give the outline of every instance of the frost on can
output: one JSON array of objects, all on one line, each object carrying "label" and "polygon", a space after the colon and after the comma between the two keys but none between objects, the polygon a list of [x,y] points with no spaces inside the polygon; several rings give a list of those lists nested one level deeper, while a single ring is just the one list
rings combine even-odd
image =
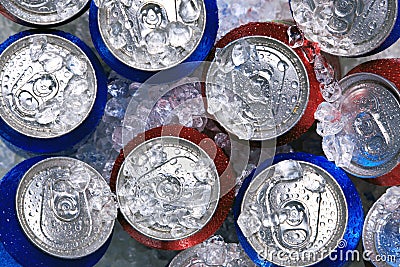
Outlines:
[{"label": "frost on can", "polygon": [[282,135],[287,132],[299,121],[307,107],[310,90],[310,86],[307,71],[301,59],[291,48],[282,42],[266,36],[246,36],[233,41],[217,52],[207,74],[206,93],[209,113],[214,115],[224,128],[244,140],[263,140],[272,139]]},{"label": "frost on can", "polygon": [[90,14],[90,26],[92,38],[96,48],[104,60],[115,70],[128,78],[142,82],[158,71],[170,69],[183,62],[204,60],[214,43],[218,26],[217,6],[215,0],[210,1],[198,0],[158,0],[154,1],[132,0],[128,1],[122,0],[114,1],[98,1],[92,4]]},{"label": "frost on can", "polygon": [[106,90],[105,77],[97,58],[83,42],[71,35],[61,32],[54,31],[43,33],[27,31],[11,37],[1,45],[0,64],[0,104],[1,130],[0,135],[9,143],[21,149],[36,153],[51,153],[69,149],[93,131],[101,117],[106,99]]},{"label": "frost on can", "polygon": [[400,153],[399,139],[400,125],[400,95],[396,86],[386,79],[378,75],[370,73],[358,73],[346,77],[339,82],[340,86],[342,87],[343,95],[340,106],[342,115],[343,129],[338,135],[346,135],[351,139],[354,144],[354,148],[352,152],[350,164],[344,169],[348,172],[359,177],[377,177],[386,174],[396,167]]},{"label": "frost on can", "polygon": [[30,168],[24,175],[19,185],[16,197],[16,207],[18,219],[25,234],[34,244],[47,253],[60,258],[80,258],[91,254],[101,247],[111,235],[117,213],[115,202],[110,189],[103,177],[89,165],[76,159],[61,157],[56,157],[43,160]]},{"label": "frost on can", "polygon": [[290,3],[293,17],[307,39],[318,42],[322,50],[328,53],[341,56],[359,56],[379,49],[386,48],[398,40],[400,31],[398,18],[399,6],[398,0],[349,0],[319,1],[291,0]]},{"label": "frost on can", "polygon": [[360,199],[354,185],[345,173],[325,158],[304,153],[277,154],[274,159],[274,165],[268,166],[261,164],[243,183],[238,194],[234,209],[234,215],[236,219],[236,228],[240,242],[248,255],[256,263],[263,266],[277,265],[282,266],[343,266],[349,259],[344,256],[349,251],[355,250],[359,242],[361,235],[363,220],[363,211]]},{"label": "frost on can", "polygon": [[[282,161],[258,174],[253,180],[245,194],[241,212],[237,222],[239,226],[251,245],[256,249],[260,256],[277,265],[294,266],[306,266],[314,264],[328,257],[343,237],[347,220],[347,206],[343,192],[333,178],[317,166],[305,162],[293,161]],[[315,258],[311,259],[304,256],[297,260],[292,259],[289,254],[308,250],[315,252]],[[270,254],[269,251],[276,251]]]},{"label": "frost on can", "polygon": [[173,258],[168,267],[194,267],[198,266],[205,267],[212,267],[239,266],[254,267],[256,266],[247,256],[239,244],[235,243],[225,243],[222,237],[217,235],[212,237],[200,244],[181,252]]},{"label": "frost on can", "polygon": [[163,136],[149,140],[133,149],[126,158],[119,172],[116,184],[116,191],[121,213],[131,226],[139,232],[153,239],[167,241],[178,240],[188,237],[201,230],[209,221],[213,215],[218,203],[220,192],[219,177],[213,161],[199,146],[183,138]]},{"label": "frost on can", "polygon": [[69,22],[85,12],[89,6],[90,0],[68,0],[70,1],[60,0],[51,1],[47,0],[0,0],[0,12],[7,17],[16,22],[27,26],[40,27],[57,26]]},{"label": "frost on can", "polygon": [[363,230],[363,241],[364,249],[368,252],[369,260],[376,266],[381,267],[398,266],[400,259],[398,251],[399,239],[399,234],[398,234],[400,223],[400,191],[399,187],[390,187],[376,202],[369,211],[366,217]]}]

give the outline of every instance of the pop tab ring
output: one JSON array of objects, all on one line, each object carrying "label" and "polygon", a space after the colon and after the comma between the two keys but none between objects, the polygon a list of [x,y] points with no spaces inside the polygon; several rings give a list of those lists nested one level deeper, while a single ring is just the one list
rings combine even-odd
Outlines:
[{"label": "pop tab ring", "polygon": [[[222,150],[210,139],[196,130],[178,125],[170,125],[152,129],[141,134],[136,137],[123,149],[115,162],[111,175],[110,182],[111,190],[118,193],[121,192],[121,188],[117,188],[118,184],[118,177],[121,170],[124,166],[125,157],[132,151],[139,146],[146,145],[146,141],[159,140],[160,137],[178,137],[184,139],[200,147],[212,159],[219,177],[219,182],[220,186],[219,191],[221,194],[214,212],[209,220],[201,229],[181,238],[172,238],[167,235],[160,239],[154,237],[154,232],[145,231],[145,232],[140,231],[140,226],[133,226],[128,221],[129,217],[119,211],[118,219],[124,229],[136,240],[145,245],[153,248],[169,250],[182,250],[193,246],[202,242],[212,235],[222,224],[227,216],[233,202],[235,192],[234,188],[235,180],[230,170],[228,158],[224,154]],[[178,192],[174,186],[167,192]],[[168,162],[174,164],[172,159]],[[159,227],[155,225],[154,229],[158,229]],[[186,163],[177,161],[183,165]],[[188,153],[188,158],[192,157]],[[175,177],[170,177],[175,181]],[[170,182],[171,185],[177,184]],[[117,199],[120,200],[120,195]]]},{"label": "pop tab ring", "polygon": [[[218,10],[215,0],[209,0],[148,1],[132,4],[128,7],[124,6],[121,0],[117,0],[108,7],[106,2],[104,7],[98,7],[93,0],[90,10],[90,32],[96,49],[104,61],[113,69],[125,77],[139,82],[143,82],[159,70],[168,69],[172,71],[174,66],[184,62],[200,62],[205,59],[215,42],[218,28]],[[100,27],[110,24],[103,21],[105,19],[115,20],[115,16],[123,16],[122,24],[118,21],[114,21],[116,27],[104,29]],[[181,51],[184,45],[191,45],[190,52],[183,57],[179,56],[177,52]],[[197,34],[195,40],[182,41],[185,37],[192,36],[192,32]],[[201,26],[193,30],[188,28],[197,23]],[[155,62],[147,62],[149,58]],[[102,5],[102,1],[97,1]],[[156,42],[161,42],[157,46]],[[131,41],[125,40],[131,38]],[[201,35],[198,30],[202,31]]]},{"label": "pop tab ring", "polygon": [[0,181],[0,211],[2,214],[0,222],[3,227],[0,228],[0,239],[7,253],[13,257],[17,262],[23,266],[35,267],[60,266],[64,267],[75,266],[93,266],[100,260],[106,251],[111,241],[111,237],[95,252],[87,256],[77,259],[64,259],[52,256],[44,252],[31,242],[24,233],[19,223],[16,208],[16,195],[19,183],[22,178],[29,169],[37,163],[48,157],[39,156],[26,160],[20,163],[7,173]]},{"label": "pop tab ring", "polygon": [[[310,128],[314,122],[314,113],[319,105],[323,100],[322,96],[319,89],[319,84],[316,78],[312,64],[307,60],[300,48],[293,49],[302,62],[308,75],[309,85],[310,86],[309,90],[308,103],[299,121],[287,132],[277,138],[277,144],[278,146],[286,144],[298,138]],[[272,22],[268,22],[264,23],[250,23],[239,27],[229,32],[216,43],[212,52],[208,58],[211,62],[215,57],[215,49],[223,48],[235,40],[249,36],[264,36],[273,38],[289,46],[289,42],[287,32],[289,25]],[[204,97],[206,94],[204,91]]]},{"label": "pop tab ring", "polygon": [[[400,87],[400,78],[399,74],[400,70],[400,59],[391,58],[393,59],[381,59],[369,61],[361,64],[352,69],[347,75],[364,72],[365,73],[372,73],[380,76],[385,78],[390,81],[399,89]],[[367,181],[374,184],[384,186],[389,186],[400,185],[400,166],[398,165],[388,173],[382,176],[376,178],[368,179],[364,179]]]},{"label": "pop tab ring", "polygon": [[[342,228],[335,228],[329,231],[316,231],[317,235],[334,234],[338,239],[334,242],[326,236],[325,242],[332,242],[333,247],[329,247],[330,255],[325,252],[320,255],[316,254],[313,258],[308,257],[308,261],[298,266],[342,266],[346,261],[345,257],[339,257],[349,251],[355,250],[360,239],[363,223],[363,211],[361,201],[355,187],[345,172],[323,157],[304,153],[291,153],[287,154],[278,154],[274,159],[274,164],[281,163],[285,161],[293,165],[300,164],[302,170],[308,172],[307,175],[297,177],[298,172],[290,172],[290,168],[280,168],[282,178],[276,180],[276,186],[268,189],[270,194],[283,193],[277,198],[271,198],[271,206],[282,204],[281,207],[288,211],[286,218],[281,224],[279,214],[274,214],[278,217],[265,218],[258,226],[268,228],[269,223],[282,232],[282,237],[273,244],[282,244],[282,248],[291,248],[292,253],[300,257],[308,254],[301,254],[301,248],[306,244],[311,245],[310,241],[315,240],[316,236],[315,231],[308,231],[308,227],[314,227],[318,224],[322,225],[323,220],[335,220],[342,220],[336,216],[329,218],[330,212],[324,213],[319,219],[313,218],[312,207],[312,203],[320,203],[323,207],[317,209],[327,208],[326,204],[323,199],[327,197],[327,193],[339,190],[339,194],[334,196],[338,215],[342,213],[342,219],[348,218]],[[239,191],[234,207],[235,225],[240,242],[249,257],[258,265],[268,267],[277,265],[268,260],[274,255],[283,255],[267,249],[264,254],[258,253],[255,248],[251,245],[253,238],[269,237],[268,233],[260,234],[256,228],[247,229],[245,234],[239,225],[245,223],[240,221],[240,216],[249,187],[259,184],[257,176],[262,175],[271,176],[268,172],[271,167],[261,165],[248,176]],[[313,183],[301,183],[300,185],[310,192],[313,192],[305,202],[303,193],[296,195],[297,189],[290,184],[292,180],[305,179],[310,178],[321,182]],[[310,202],[311,206],[304,204],[311,200],[313,194],[323,194],[322,198],[317,196],[315,201]],[[286,194],[291,195],[298,201],[284,201]],[[291,233],[298,234],[302,242],[290,238]],[[260,214],[254,202],[252,208],[256,214]],[[285,194],[281,191],[290,188],[295,190]],[[299,258],[293,261],[291,266],[297,266]],[[324,222],[324,227],[333,227]],[[271,238],[279,238],[274,234]],[[329,179],[321,179],[322,176]],[[346,202],[340,204],[341,200]],[[318,170],[318,174],[313,172]]]}]

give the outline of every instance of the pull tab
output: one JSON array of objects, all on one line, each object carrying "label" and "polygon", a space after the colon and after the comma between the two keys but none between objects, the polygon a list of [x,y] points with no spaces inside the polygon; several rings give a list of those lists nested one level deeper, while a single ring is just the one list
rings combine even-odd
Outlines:
[{"label": "pull tab", "polygon": [[63,242],[67,242],[73,246],[76,236],[80,236],[84,240],[91,235],[92,229],[92,219],[89,211],[88,202],[84,192],[79,192],[72,187],[70,183],[66,179],[55,177],[51,177],[46,182],[47,185],[44,187],[41,216],[41,230],[46,237],[55,242],[60,242],[60,237]]},{"label": "pull tab", "polygon": [[292,249],[295,248],[300,248],[305,246],[309,243],[311,232],[309,222],[309,214],[308,210],[305,205],[298,201],[290,201],[285,204],[282,207],[286,214],[287,218],[283,223],[279,224],[278,238],[284,247]]},{"label": "pull tab", "polygon": [[[26,117],[35,117],[36,114],[41,106],[42,106],[48,101],[54,98],[58,93],[59,89],[59,85],[57,79],[53,75],[45,73],[37,73],[30,78],[27,82],[19,87],[16,87],[19,85],[14,85],[13,92],[13,100],[16,110],[21,116]],[[28,68],[25,72],[29,71]]]}]

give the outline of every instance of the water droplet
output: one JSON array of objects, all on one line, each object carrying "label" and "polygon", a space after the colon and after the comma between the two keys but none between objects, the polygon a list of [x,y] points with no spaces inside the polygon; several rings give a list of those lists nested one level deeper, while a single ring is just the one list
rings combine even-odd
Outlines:
[{"label": "water droplet", "polygon": [[298,82],[296,81],[292,81],[291,86],[293,89],[299,88],[298,87]]},{"label": "water droplet", "polygon": [[284,61],[282,60],[278,62],[277,67],[279,71],[284,72],[289,68],[289,65]]}]

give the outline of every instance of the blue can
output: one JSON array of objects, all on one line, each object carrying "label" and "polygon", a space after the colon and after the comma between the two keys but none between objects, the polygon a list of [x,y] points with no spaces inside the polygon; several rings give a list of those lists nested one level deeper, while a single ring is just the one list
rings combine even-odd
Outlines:
[{"label": "blue can", "polygon": [[343,266],[355,250],[360,240],[363,222],[363,211],[360,198],[353,184],[344,171],[340,169],[323,157],[304,153],[277,154],[271,167],[262,164],[247,177],[239,191],[234,208],[235,224],[240,243],[251,259],[260,266]]},{"label": "blue can", "polygon": [[[0,255],[6,260],[2,263],[11,266],[93,266],[101,259],[110,244],[115,218],[102,215],[105,205],[99,210],[94,211],[92,201],[98,201],[92,191],[98,186],[111,194],[110,189],[104,179],[90,166],[75,159],[63,157],[50,157],[38,156],[24,161],[16,166],[0,180],[0,200],[1,221],[0,236],[1,246]],[[114,200],[108,195],[102,192],[100,198]],[[74,172],[79,172],[81,177],[74,176]]]},{"label": "blue can", "polygon": [[141,1],[135,0],[128,3],[120,1],[110,1],[98,4],[99,8],[93,0],[90,10],[90,29],[94,45],[103,60],[114,70],[127,78],[140,82],[144,81],[157,72],[163,70],[170,70],[182,62],[199,62],[204,60],[212,48],[216,38],[218,26],[218,12],[215,0],[165,0]]},{"label": "blue can", "polygon": [[40,31],[32,30],[19,33],[6,40],[0,47],[0,100],[2,108],[0,112],[0,135],[6,143],[18,150],[33,154],[45,154],[56,153],[73,149],[74,146],[94,131],[103,114],[107,96],[106,77],[100,63],[90,48],[79,39],[71,34],[59,31]]}]

